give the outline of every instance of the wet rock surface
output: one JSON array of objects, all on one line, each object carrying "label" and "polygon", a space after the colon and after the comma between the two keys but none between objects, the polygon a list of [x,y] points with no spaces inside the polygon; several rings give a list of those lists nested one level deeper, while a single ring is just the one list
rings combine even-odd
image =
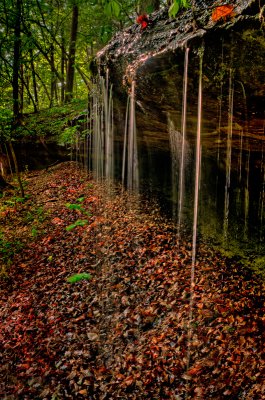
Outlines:
[{"label": "wet rock surface", "polygon": [[[183,70],[184,66],[185,48],[189,47],[188,108],[187,124],[190,137],[196,137],[196,118],[197,112],[199,53],[203,52],[203,134],[205,147],[226,148],[225,136],[227,131],[229,108],[229,80],[232,80],[232,87],[234,91],[234,128],[233,147],[240,148],[242,130],[245,141],[242,146],[247,149],[251,138],[251,149],[259,151],[263,142],[264,130],[264,113],[265,83],[263,69],[263,62],[265,54],[265,45],[262,14],[258,1],[229,1],[234,8],[232,17],[224,20],[213,21],[212,14],[215,7],[224,3],[214,3],[210,0],[196,2],[196,8],[180,12],[175,19],[169,18],[167,9],[156,12],[150,17],[151,22],[146,30],[142,31],[140,25],[134,25],[117,35],[98,55],[98,61],[102,74],[108,68],[110,78],[116,98],[115,102],[117,131],[122,135],[124,120],[126,99],[132,80],[136,80],[136,116],[139,139],[145,142],[153,142],[161,148],[168,148],[168,116],[173,122],[176,129],[180,130],[182,107]],[[221,111],[222,121],[218,118]]]}]

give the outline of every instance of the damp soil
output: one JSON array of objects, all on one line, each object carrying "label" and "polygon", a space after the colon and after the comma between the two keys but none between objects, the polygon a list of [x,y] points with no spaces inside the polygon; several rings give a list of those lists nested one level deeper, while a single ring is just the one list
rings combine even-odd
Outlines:
[{"label": "damp soil", "polygon": [[[242,399],[253,400],[265,397],[264,366],[264,283],[253,274],[243,269],[233,260],[223,257],[205,244],[198,244],[195,271],[195,285],[191,287],[191,246],[189,234],[185,235],[177,242],[176,227],[162,216],[156,204],[145,203],[140,197],[130,195],[119,187],[102,182],[96,182],[85,172],[72,163],[66,162],[43,171],[23,175],[27,198],[24,202],[14,191],[9,191],[2,197],[0,210],[2,271],[0,304],[1,312],[0,337],[0,391],[2,399],[138,399]],[[68,281],[73,275],[76,279],[72,284]]]}]

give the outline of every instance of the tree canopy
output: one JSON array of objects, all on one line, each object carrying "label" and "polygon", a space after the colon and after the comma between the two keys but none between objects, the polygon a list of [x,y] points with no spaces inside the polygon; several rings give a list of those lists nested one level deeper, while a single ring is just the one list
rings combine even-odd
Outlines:
[{"label": "tree canopy", "polygon": [[148,0],[143,1],[135,0],[90,0],[3,0],[0,4],[0,77],[1,101],[0,105],[1,125],[7,116],[14,114],[16,119],[21,113],[36,112],[40,109],[63,103],[70,100],[74,97],[81,97],[86,94],[91,75],[89,66],[96,53],[110,38],[117,31],[134,22],[138,12],[151,12],[166,4],[166,1]]}]

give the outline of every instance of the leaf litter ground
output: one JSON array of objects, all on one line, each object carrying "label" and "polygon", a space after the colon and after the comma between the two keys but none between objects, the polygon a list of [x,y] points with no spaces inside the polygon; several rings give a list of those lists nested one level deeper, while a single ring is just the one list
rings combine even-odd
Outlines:
[{"label": "leaf litter ground", "polygon": [[[198,244],[196,264],[193,311],[190,315],[190,295],[191,246],[188,234],[177,244],[175,227],[159,215],[159,210],[117,187],[95,182],[73,163],[63,163],[44,172],[26,174],[28,200],[2,212],[1,223],[5,237],[11,242],[18,238],[24,246],[13,258],[6,278],[1,280],[0,371],[0,390],[2,399],[99,399],[170,399],[174,400],[195,399],[236,399],[259,400],[265,398],[264,367],[264,284],[252,275],[243,271],[234,261],[225,259],[204,244]],[[25,222],[25,216],[31,215],[40,206],[45,216],[38,226],[38,235],[31,235],[33,222]],[[81,279],[81,274],[90,279]]]}]

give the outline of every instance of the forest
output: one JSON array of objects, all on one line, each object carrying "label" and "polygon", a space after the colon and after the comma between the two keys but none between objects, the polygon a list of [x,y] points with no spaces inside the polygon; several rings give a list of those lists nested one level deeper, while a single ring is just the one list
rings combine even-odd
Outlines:
[{"label": "forest", "polygon": [[[265,398],[265,354],[264,350],[265,314],[264,282],[265,272],[265,155],[264,109],[265,87],[262,61],[265,54],[265,6],[261,0],[228,0],[1,0],[0,5],[0,388],[0,398],[4,400],[123,399],[148,400],[260,400]],[[175,34],[181,36],[180,47],[169,44]]]}]

